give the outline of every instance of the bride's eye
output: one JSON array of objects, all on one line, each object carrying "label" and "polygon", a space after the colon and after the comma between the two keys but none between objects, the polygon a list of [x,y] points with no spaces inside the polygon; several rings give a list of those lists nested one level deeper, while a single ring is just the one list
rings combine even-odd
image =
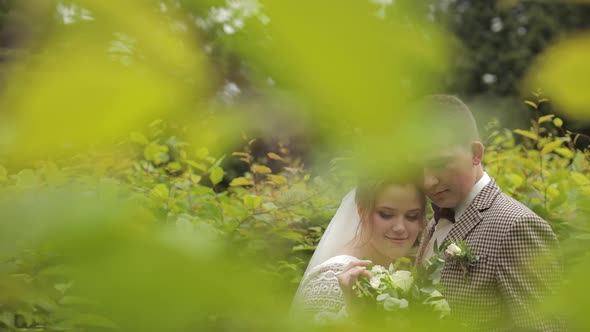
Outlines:
[{"label": "bride's eye", "polygon": [[394,215],[390,213],[382,212],[378,212],[379,216],[384,219],[391,219]]},{"label": "bride's eye", "polygon": [[419,214],[411,214],[406,216],[407,220],[411,221],[415,221],[419,220],[420,216]]}]

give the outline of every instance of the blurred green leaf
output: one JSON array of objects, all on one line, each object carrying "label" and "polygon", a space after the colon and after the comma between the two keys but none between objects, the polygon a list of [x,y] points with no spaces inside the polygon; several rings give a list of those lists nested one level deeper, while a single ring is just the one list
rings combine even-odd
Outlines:
[{"label": "blurred green leaf", "polygon": [[224,172],[222,168],[217,166],[215,166],[210,170],[210,174],[209,177],[212,183],[215,185],[221,182],[224,176]]}]

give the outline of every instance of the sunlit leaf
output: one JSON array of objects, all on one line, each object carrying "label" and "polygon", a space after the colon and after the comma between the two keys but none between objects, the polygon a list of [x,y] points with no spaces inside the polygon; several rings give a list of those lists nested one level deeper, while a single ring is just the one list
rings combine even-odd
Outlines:
[{"label": "sunlit leaf", "polygon": [[566,158],[572,158],[574,154],[573,153],[570,149],[566,148],[558,148],[554,150],[556,152],[562,156]]},{"label": "sunlit leaf", "polygon": [[251,209],[254,209],[261,205],[262,201],[262,198],[258,196],[252,195],[245,195],[243,199],[246,206]]},{"label": "sunlit leaf", "polygon": [[515,129],[514,132],[515,133],[520,135],[531,139],[536,141],[537,139],[538,141],[538,137],[535,133],[525,130],[519,129]]},{"label": "sunlit leaf", "polygon": [[149,192],[153,195],[159,198],[163,199],[167,199],[169,195],[169,191],[168,187],[164,184],[158,184]]},{"label": "sunlit leaf", "polygon": [[535,103],[531,101],[527,100],[525,101],[524,102],[524,103],[534,108],[535,109],[539,108],[537,107],[539,106]]},{"label": "sunlit leaf", "polygon": [[268,167],[263,165],[259,165],[257,164],[258,165],[253,165],[251,168],[252,172],[260,174],[267,174],[272,173],[272,170]]},{"label": "sunlit leaf", "polygon": [[235,178],[230,182],[230,186],[247,186],[255,184],[252,181],[252,180],[242,177],[237,177],[239,178]]},{"label": "sunlit leaf", "polygon": [[222,168],[217,166],[216,166],[211,169],[209,177],[211,181],[214,185],[220,183],[222,180],[224,176],[224,172]]},{"label": "sunlit leaf", "polygon": [[156,165],[160,165],[160,164],[168,162],[170,158],[168,151],[169,150],[168,146],[160,144],[153,142],[149,144],[144,148],[144,155],[145,159],[152,162]]},{"label": "sunlit leaf", "polygon": [[282,161],[283,160],[282,157],[275,153],[271,152],[266,155],[270,158],[270,159]]},{"label": "sunlit leaf", "polygon": [[541,151],[542,154],[545,154],[553,152],[555,150],[563,144],[563,141],[562,141],[558,139],[558,140],[553,141],[548,143],[544,145]]},{"label": "sunlit leaf", "polygon": [[551,114],[547,115],[539,117],[538,122],[540,124],[551,121],[555,116],[554,114]]}]

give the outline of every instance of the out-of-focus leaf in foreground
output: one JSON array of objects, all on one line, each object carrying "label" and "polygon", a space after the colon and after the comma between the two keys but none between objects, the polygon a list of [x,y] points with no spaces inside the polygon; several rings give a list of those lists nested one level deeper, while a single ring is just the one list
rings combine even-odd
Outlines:
[{"label": "out-of-focus leaf in foreground", "polygon": [[[205,70],[202,57],[194,42],[195,37],[188,32],[174,29],[174,16],[159,15],[144,1],[80,1],[67,2],[70,9],[84,18],[74,22],[57,20],[48,26],[47,34],[36,53],[13,64],[1,99],[2,103],[0,144],[2,151],[14,159],[46,158],[59,152],[110,143],[125,136],[134,129],[141,128],[157,117],[184,110],[202,93]],[[51,11],[46,15],[58,15]]]},{"label": "out-of-focus leaf in foreground", "polygon": [[[384,19],[375,16],[376,6],[368,1],[351,2],[344,5],[337,1],[306,1],[264,1],[263,11],[271,19],[264,31],[269,46],[261,48],[252,46],[249,39],[239,41],[246,55],[268,70],[271,77],[306,102],[302,107],[313,127],[319,129],[324,137],[338,149],[355,144],[362,146],[363,157],[412,152],[420,140],[410,139],[412,131],[410,121],[417,122],[408,108],[408,103],[417,97],[437,90],[437,83],[445,72],[449,55],[447,37],[433,25],[427,23],[414,2],[395,2]],[[345,135],[359,129],[363,135],[353,137]]]},{"label": "out-of-focus leaf in foreground", "polygon": [[564,39],[558,42],[542,54],[533,65],[528,75],[525,86],[528,92],[541,87],[559,109],[572,119],[590,121],[590,96],[587,92],[590,88],[590,68],[587,63],[590,52],[590,34],[581,34]]}]

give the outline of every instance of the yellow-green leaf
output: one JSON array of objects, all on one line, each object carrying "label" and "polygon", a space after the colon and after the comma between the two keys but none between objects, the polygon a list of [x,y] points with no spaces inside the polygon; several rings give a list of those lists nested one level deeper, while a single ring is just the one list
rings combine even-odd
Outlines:
[{"label": "yellow-green leaf", "polygon": [[145,136],[142,133],[138,132],[133,132],[130,134],[130,138],[133,142],[145,145],[147,145],[149,142]]},{"label": "yellow-green leaf", "polygon": [[180,163],[176,162],[170,162],[172,163],[168,163],[166,167],[168,167],[166,168],[172,172],[176,172],[182,169],[182,165]]},{"label": "yellow-green leaf", "polygon": [[231,181],[230,186],[245,186],[254,185],[254,183],[252,181],[252,180],[242,177],[239,177],[235,178]]},{"label": "yellow-green leaf", "polygon": [[283,161],[282,156],[281,158],[278,154],[271,152],[266,155],[271,159],[276,160]]},{"label": "yellow-green leaf", "polygon": [[184,162],[193,167],[201,171],[205,172],[207,171],[207,167],[204,165],[200,163],[195,162],[191,160],[184,160]]},{"label": "yellow-green leaf", "polygon": [[285,184],[287,183],[287,179],[284,176],[280,175],[272,175],[272,174],[268,176],[271,182],[278,185]]},{"label": "yellow-green leaf", "polygon": [[164,184],[158,184],[149,192],[154,196],[160,198],[166,199],[169,195],[169,191],[168,187]]},{"label": "yellow-green leaf", "polygon": [[254,209],[260,206],[262,202],[262,198],[254,195],[245,195],[243,199],[244,203],[248,208],[253,209]]},{"label": "yellow-green leaf", "polygon": [[253,165],[251,169],[252,171],[252,172],[260,174],[268,174],[272,173],[272,171],[269,167],[262,165]]},{"label": "yellow-green leaf", "polygon": [[563,120],[560,118],[555,118],[553,121],[553,123],[556,127],[561,128],[563,124]]},{"label": "yellow-green leaf", "polygon": [[566,148],[558,148],[554,150],[556,151],[555,152],[566,158],[572,158],[574,154],[573,153],[570,149]]},{"label": "yellow-green leaf", "polygon": [[550,114],[548,115],[542,116],[538,119],[538,123],[540,124],[551,121],[555,116],[554,114]]},{"label": "yellow-green leaf", "polygon": [[201,176],[196,175],[192,174],[190,176],[191,183],[192,182],[195,184],[199,183],[201,179]]},{"label": "yellow-green leaf", "polygon": [[144,148],[144,155],[145,159],[152,162],[156,165],[159,165],[168,161],[170,157],[168,153],[168,146],[158,144],[153,142],[149,144]]},{"label": "yellow-green leaf", "polygon": [[538,137],[535,133],[528,131],[520,129],[515,129],[514,132],[515,133],[520,135],[531,139],[536,141],[537,139],[538,141]]},{"label": "yellow-green leaf", "polygon": [[590,179],[586,176],[578,172],[572,172],[570,175],[571,177],[578,185],[585,186],[590,184]]},{"label": "yellow-green leaf", "polygon": [[563,143],[564,142],[560,140],[556,140],[548,143],[544,145],[541,151],[542,154],[547,154],[552,152],[556,149],[560,147]]},{"label": "yellow-green leaf", "polygon": [[538,105],[535,103],[531,101],[526,100],[525,102],[524,100],[524,103],[534,108],[534,109],[538,109]]},{"label": "yellow-green leaf", "polygon": [[212,168],[210,174],[210,178],[211,182],[215,185],[222,181],[224,174],[224,172],[222,168],[217,166]]}]

